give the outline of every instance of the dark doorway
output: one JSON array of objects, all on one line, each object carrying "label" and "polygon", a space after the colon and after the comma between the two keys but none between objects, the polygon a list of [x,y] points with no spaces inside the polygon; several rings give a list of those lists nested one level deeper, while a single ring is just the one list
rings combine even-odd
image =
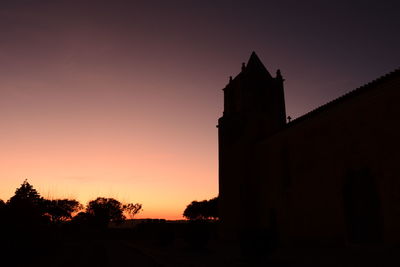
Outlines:
[{"label": "dark doorway", "polygon": [[348,240],[353,243],[376,243],[382,241],[382,221],[379,196],[375,179],[370,170],[366,168],[349,171],[346,177],[344,188],[344,206]]}]

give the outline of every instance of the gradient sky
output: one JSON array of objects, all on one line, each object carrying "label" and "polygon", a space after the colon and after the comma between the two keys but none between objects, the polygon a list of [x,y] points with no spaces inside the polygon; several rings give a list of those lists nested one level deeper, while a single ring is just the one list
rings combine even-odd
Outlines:
[{"label": "gradient sky", "polygon": [[254,49],[272,74],[280,67],[285,80],[285,91],[287,114],[295,118],[365,83],[397,68],[400,64],[400,5],[398,1],[153,1],[79,1],[1,0],[0,5],[0,198],[7,200],[26,177],[44,197],[57,198],[66,197],[78,199],[83,203],[98,196],[113,197],[121,201],[143,203],[144,210],[140,217],[179,219],[186,205],[192,201],[212,198],[218,194],[217,143],[217,119],[223,113],[222,90],[231,75],[235,76]]}]

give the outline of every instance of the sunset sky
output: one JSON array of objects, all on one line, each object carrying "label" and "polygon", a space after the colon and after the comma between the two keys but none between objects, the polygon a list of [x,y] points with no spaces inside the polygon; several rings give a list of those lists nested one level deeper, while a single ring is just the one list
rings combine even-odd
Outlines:
[{"label": "sunset sky", "polygon": [[8,200],[25,178],[46,198],[75,198],[84,203],[98,196],[113,197],[121,201],[142,203],[144,210],[138,217],[151,218],[181,219],[184,208],[193,200],[209,199],[218,195],[217,120],[222,113],[223,88],[227,84],[229,76],[238,74],[242,62],[246,62],[252,51],[256,52],[272,74],[279,68],[284,76],[287,114],[295,118],[400,66],[400,1],[150,1],[79,1],[1,0],[0,5],[0,199]]}]

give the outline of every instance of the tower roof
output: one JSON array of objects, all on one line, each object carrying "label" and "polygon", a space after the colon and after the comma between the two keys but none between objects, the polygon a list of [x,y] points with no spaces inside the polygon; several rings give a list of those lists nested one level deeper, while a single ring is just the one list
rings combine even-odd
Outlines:
[{"label": "tower roof", "polygon": [[270,78],[272,78],[271,74],[268,71],[255,52],[253,51],[249,59],[247,64],[246,69],[248,72],[252,72],[256,73],[257,72],[261,74],[266,75]]}]

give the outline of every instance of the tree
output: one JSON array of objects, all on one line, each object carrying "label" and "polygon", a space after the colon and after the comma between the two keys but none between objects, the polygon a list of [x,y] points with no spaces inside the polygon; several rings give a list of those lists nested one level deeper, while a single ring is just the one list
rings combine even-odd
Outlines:
[{"label": "tree", "polygon": [[215,198],[208,200],[208,202],[206,206],[206,211],[205,215],[208,219],[217,220],[219,217],[219,210],[218,197],[215,197]]},{"label": "tree", "polygon": [[71,219],[71,222],[75,225],[83,227],[89,226],[91,216],[85,212],[82,211],[77,214]]},{"label": "tree", "polygon": [[201,212],[201,210],[202,202],[194,201],[192,201],[186,208],[184,211],[183,216],[188,219],[191,220],[193,220],[202,219]]},{"label": "tree", "polygon": [[44,204],[44,200],[33,186],[29,184],[27,180],[24,180],[20,187],[16,189],[14,196],[7,201],[7,205],[9,213],[9,219],[17,224],[32,225],[45,222],[45,218],[44,215],[45,211]]},{"label": "tree", "polygon": [[14,196],[9,199],[8,204],[12,205],[25,204],[36,205],[40,205],[43,199],[37,191],[31,184],[29,184],[27,180],[24,180],[20,187],[16,189]]},{"label": "tree", "polygon": [[118,201],[112,198],[108,198],[98,197],[98,198],[89,202],[86,209],[86,212],[89,217],[89,220],[96,225],[103,227],[107,227],[110,222],[114,222],[118,223],[122,222],[125,218],[123,214],[123,205]]},{"label": "tree", "polygon": [[79,202],[75,200],[65,199],[57,199],[53,200],[45,200],[45,209],[46,213],[50,218],[52,222],[57,223],[64,221],[66,221],[72,219],[72,213],[76,212],[82,209],[83,208],[81,204]]},{"label": "tree", "polygon": [[188,219],[191,220],[214,220],[218,219],[218,199],[217,197],[209,200],[197,201],[193,201],[188,205],[184,211],[183,216]]},{"label": "tree", "polygon": [[124,204],[123,208],[126,214],[128,214],[128,217],[131,219],[133,219],[135,215],[139,213],[142,209],[142,204],[136,203],[137,204],[130,203],[125,205]]}]

